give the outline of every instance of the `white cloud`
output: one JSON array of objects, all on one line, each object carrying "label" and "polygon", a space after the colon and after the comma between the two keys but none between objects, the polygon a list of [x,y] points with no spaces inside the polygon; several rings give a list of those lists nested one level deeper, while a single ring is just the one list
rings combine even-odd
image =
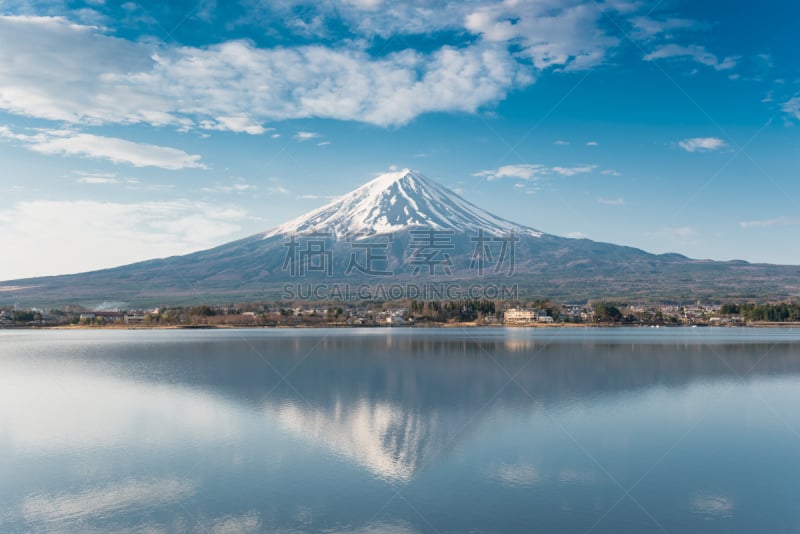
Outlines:
[{"label": "white cloud", "polygon": [[241,113],[233,116],[219,116],[212,120],[205,120],[200,122],[199,126],[204,129],[223,131],[228,131],[258,135],[274,130],[274,128],[266,128],[256,122],[250,117],[245,114]]},{"label": "white cloud", "polygon": [[120,182],[115,173],[91,173],[79,171],[72,173],[77,176],[76,182],[86,184],[99,184],[104,185],[115,184],[119,184]]},{"label": "white cloud", "polygon": [[79,133],[71,136],[51,138],[42,142],[34,142],[26,146],[32,150],[45,154],[55,154],[93,158],[106,159],[116,163],[125,163],[138,167],[158,167],[170,170],[189,168],[208,169],[205,165],[200,162],[200,155],[191,155],[178,149],[128,141],[120,138],[105,137]]},{"label": "white cloud", "polygon": [[652,52],[644,56],[645,61],[670,58],[689,58],[696,62],[713,68],[716,70],[728,70],[734,68],[737,64],[739,58],[731,56],[720,59],[714,54],[708,51],[702,46],[696,45],[684,46],[673,43],[670,43],[657,48]]},{"label": "white cloud", "polygon": [[[180,46],[151,38],[131,41],[111,35],[102,25],[77,24],[60,17],[0,16],[0,109],[19,115],[62,121],[72,124],[145,124],[190,129],[230,131],[259,135],[272,131],[263,125],[273,121],[316,118],[360,121],[381,126],[403,125],[429,112],[475,112],[503,100],[509,92],[532,84],[540,71],[550,68],[568,70],[588,69],[604,63],[621,41],[608,33],[606,15],[633,18],[641,6],[635,1],[591,2],[568,0],[534,2],[466,0],[459,2],[357,0],[311,3],[304,0],[276,0],[269,2],[248,2],[252,20],[282,21],[286,28],[312,38],[307,45],[261,48],[247,40],[235,40],[202,47]],[[451,30],[464,37],[461,43],[424,52],[410,48],[376,56],[369,53],[369,39],[376,36],[417,35]],[[719,59],[698,46],[682,47],[670,43],[648,54],[648,58],[686,56],[718,69],[732,68],[737,58]],[[632,19],[634,27],[650,36],[693,25],[685,19],[658,20],[640,16]],[[351,40],[336,39],[336,46],[322,44],[331,21],[347,26],[355,37]]]},{"label": "white cloud", "polygon": [[317,142],[317,146],[327,146],[331,144],[331,142],[329,141],[323,141],[318,143]]},{"label": "white cloud", "polygon": [[690,138],[679,141],[678,144],[681,148],[691,153],[713,151],[721,149],[727,146],[727,143],[721,139],[713,137],[699,138]]},{"label": "white cloud", "polygon": [[672,17],[661,19],[648,16],[637,16],[630,19],[631,23],[634,28],[633,37],[639,39],[650,39],[656,36],[671,32],[677,30],[686,30],[699,29],[703,25],[691,19]]},{"label": "white cloud", "polygon": [[114,178],[92,177],[84,177],[77,180],[79,183],[90,184],[117,184],[120,182]]},{"label": "white cloud", "polygon": [[600,145],[599,144],[599,143],[595,141],[588,141],[586,144],[586,146],[592,147]]},{"label": "white cloud", "polygon": [[[532,2],[466,0],[462,2],[347,0],[314,4],[302,0],[250,3],[254,20],[283,20],[287,28],[324,42],[327,22],[347,24],[356,38],[348,41],[337,40],[335,47],[320,44],[261,48],[246,40],[235,40],[202,47],[180,46],[151,38],[131,41],[111,35],[102,25],[81,25],[60,17],[28,16],[0,16],[0,109],[21,115],[82,124],[135,123],[261,134],[271,131],[263,124],[284,119],[324,118],[359,121],[384,126],[404,124],[427,112],[474,112],[503,100],[508,92],[533,83],[538,71],[549,68],[569,70],[589,69],[604,62],[621,40],[605,31],[604,18],[609,11],[628,17],[638,8],[633,0],[600,3],[575,0]],[[372,36],[415,35],[454,30],[464,36],[463,43],[423,52],[410,48],[379,56],[369,54],[367,43]],[[301,5],[310,16],[297,15]]]},{"label": "white cloud", "polygon": [[620,206],[625,204],[624,199],[620,197],[612,199],[608,199],[601,197],[596,200],[601,204],[616,206]]},{"label": "white cloud", "polygon": [[618,177],[621,176],[621,173],[615,170],[611,169],[605,169],[601,171],[600,172],[601,175],[606,175]]},{"label": "white cloud", "polygon": [[619,41],[607,35],[603,29],[607,12],[629,17],[639,6],[635,0],[619,0],[604,3],[579,0],[537,1],[462,0],[458,1],[406,0],[402,2],[390,2],[374,0],[335,0],[323,2],[309,2],[305,0],[272,0],[268,2],[251,2],[257,6],[254,16],[262,20],[286,20],[290,29],[305,37],[336,39],[335,33],[329,32],[327,22],[333,22],[332,26],[345,25],[356,38],[370,39],[377,36],[387,39],[393,36],[430,35],[444,30],[466,36],[465,41],[473,41],[475,35],[488,42],[502,43],[519,49],[521,59],[535,62],[538,68],[550,67],[585,68],[602,61]]},{"label": "white cloud", "polygon": [[168,99],[155,93],[148,94],[119,81],[126,72],[144,72],[153,64],[148,46],[100,34],[99,28],[74,24],[61,17],[0,16],[0,108],[16,114],[68,122],[121,122],[125,123],[142,122],[159,125],[173,123],[176,119],[159,110],[168,109]]},{"label": "white cloud", "polygon": [[217,184],[213,186],[201,188],[201,191],[208,193],[220,193],[225,194],[254,192],[258,188],[254,185],[241,182],[235,182],[230,184]]},{"label": "white cloud", "polygon": [[[790,115],[795,119],[800,120],[800,96],[795,97],[785,102],[781,107],[782,111]],[[769,96],[770,101],[772,100],[771,92]]]},{"label": "white cloud", "polygon": [[536,181],[546,176],[551,176],[555,174],[562,176],[574,176],[577,174],[582,174],[591,173],[598,165],[582,165],[574,167],[563,167],[559,166],[549,167],[536,163],[522,163],[515,165],[504,165],[495,169],[489,169],[474,173],[473,176],[480,176],[485,178],[490,181],[497,180],[504,178],[510,178],[520,180]]},{"label": "white cloud", "polygon": [[343,0],[345,4],[348,4],[360,9],[369,11],[374,10],[381,6],[384,0]]},{"label": "white cloud", "polygon": [[562,140],[557,140],[553,142],[555,143],[553,144],[561,146],[566,146],[570,144],[568,141]]},{"label": "white cloud", "polygon": [[793,217],[787,217],[785,216],[776,218],[764,220],[760,220],[742,221],[737,224],[742,228],[765,228],[786,226],[790,226],[800,224],[800,219]]},{"label": "white cloud", "polygon": [[300,131],[295,134],[294,138],[299,141],[305,141],[321,137],[320,134],[315,132]]},{"label": "white cloud", "polygon": [[263,122],[303,118],[324,118],[360,121],[384,126],[405,124],[424,112],[473,112],[503,99],[508,91],[532,83],[531,69],[518,61],[504,45],[479,41],[463,48],[444,46],[427,54],[409,49],[374,58],[357,44],[331,48],[317,44],[287,48],[259,48],[249,41],[230,41],[206,47],[181,47],[145,40],[135,43],[104,34],[98,28],[73,24],[61,18],[0,16],[0,108],[19,115],[63,121],[74,124],[143,123],[154,125],[264,133]]},{"label": "white cloud", "polygon": [[525,2],[510,1],[489,4],[474,8],[464,19],[464,27],[472,33],[479,34],[488,42],[511,42],[520,48],[520,54],[526,57],[539,69],[558,67],[567,70],[577,70],[590,68],[602,63],[610,50],[619,45],[619,39],[606,34],[600,27],[600,21],[608,7],[596,2]]},{"label": "white cloud", "polygon": [[584,166],[569,167],[565,167],[557,166],[550,168],[550,172],[564,176],[573,176],[579,174],[583,174],[590,173],[598,166],[594,165],[582,165]]},{"label": "white cloud", "polygon": [[510,178],[526,180],[535,180],[547,173],[548,169],[544,166],[540,164],[520,164],[516,165],[508,165],[502,166],[494,170],[484,170],[473,174],[473,176],[478,176],[485,177],[490,181],[505,178]]},{"label": "white cloud", "polygon": [[42,201],[20,202],[0,212],[0,250],[11,251],[0,267],[0,280],[84,271],[121,265],[145,259],[183,254],[211,247],[234,237],[241,229],[240,223],[248,214],[240,208],[185,201],[125,203],[84,200],[74,201]]},{"label": "white cloud", "polygon": [[81,157],[108,160],[114,163],[124,163],[139,167],[157,167],[170,170],[190,168],[208,169],[201,161],[201,156],[189,154],[179,149],[129,141],[121,138],[99,136],[67,130],[38,130],[33,135],[15,133],[5,126],[0,126],[0,137],[11,139],[21,142],[27,149],[44,154]]}]

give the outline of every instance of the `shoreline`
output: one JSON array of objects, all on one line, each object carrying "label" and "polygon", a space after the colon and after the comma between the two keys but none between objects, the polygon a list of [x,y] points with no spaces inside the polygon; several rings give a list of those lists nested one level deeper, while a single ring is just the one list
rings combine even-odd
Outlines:
[{"label": "shoreline", "polygon": [[615,329],[620,328],[645,328],[659,329],[690,328],[729,329],[750,328],[754,329],[773,328],[800,328],[800,322],[764,322],[740,325],[635,325],[602,323],[588,324],[581,323],[531,324],[481,324],[466,322],[464,323],[393,325],[306,324],[287,325],[169,325],[73,325],[12,327],[0,329],[0,331],[27,330],[159,330],[220,330],[243,329],[312,329],[316,328],[361,329],[387,328],[396,329],[431,329],[454,328],[503,328],[526,329],[559,329],[590,328]]}]

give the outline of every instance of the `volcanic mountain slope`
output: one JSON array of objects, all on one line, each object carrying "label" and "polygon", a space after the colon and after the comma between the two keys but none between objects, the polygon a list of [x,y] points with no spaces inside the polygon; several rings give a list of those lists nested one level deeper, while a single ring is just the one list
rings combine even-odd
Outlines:
[{"label": "volcanic mountain slope", "polygon": [[405,170],[383,175],[316,210],[262,233],[200,252],[80,274],[18,280],[0,284],[0,303],[41,304],[115,302],[137,305],[277,299],[282,296],[286,284],[345,283],[363,285],[427,282],[458,284],[516,284],[520,296],[564,299],[649,297],[672,298],[784,297],[800,293],[800,268],[792,266],[757,265],[741,262],[694,261],[678,254],[653,255],[634,248],[551,235],[491,214],[417,172]]}]

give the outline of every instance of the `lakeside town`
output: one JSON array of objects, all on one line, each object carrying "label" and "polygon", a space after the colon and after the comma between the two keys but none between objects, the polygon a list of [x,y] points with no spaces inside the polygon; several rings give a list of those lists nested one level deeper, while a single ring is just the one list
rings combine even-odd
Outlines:
[{"label": "lakeside town", "polygon": [[10,307],[0,308],[0,328],[96,327],[139,328],[286,327],[339,326],[345,327],[374,326],[410,327],[461,326],[526,326],[543,327],[576,326],[715,326],[722,327],[788,325],[800,325],[800,302],[752,303],[639,304],[633,303],[591,302],[580,304],[563,304],[546,301],[513,302],[485,300],[413,301],[398,302],[327,303],[287,302],[157,307],[148,309],[126,309],[121,307],[96,309],[72,306],[48,309]]}]

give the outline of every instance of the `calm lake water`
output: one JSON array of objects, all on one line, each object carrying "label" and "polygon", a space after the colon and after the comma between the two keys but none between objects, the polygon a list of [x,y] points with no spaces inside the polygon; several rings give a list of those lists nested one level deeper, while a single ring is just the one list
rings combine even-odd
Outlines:
[{"label": "calm lake water", "polygon": [[702,329],[390,329],[170,331],[0,331],[0,532],[577,532],[800,532],[800,330]]}]

